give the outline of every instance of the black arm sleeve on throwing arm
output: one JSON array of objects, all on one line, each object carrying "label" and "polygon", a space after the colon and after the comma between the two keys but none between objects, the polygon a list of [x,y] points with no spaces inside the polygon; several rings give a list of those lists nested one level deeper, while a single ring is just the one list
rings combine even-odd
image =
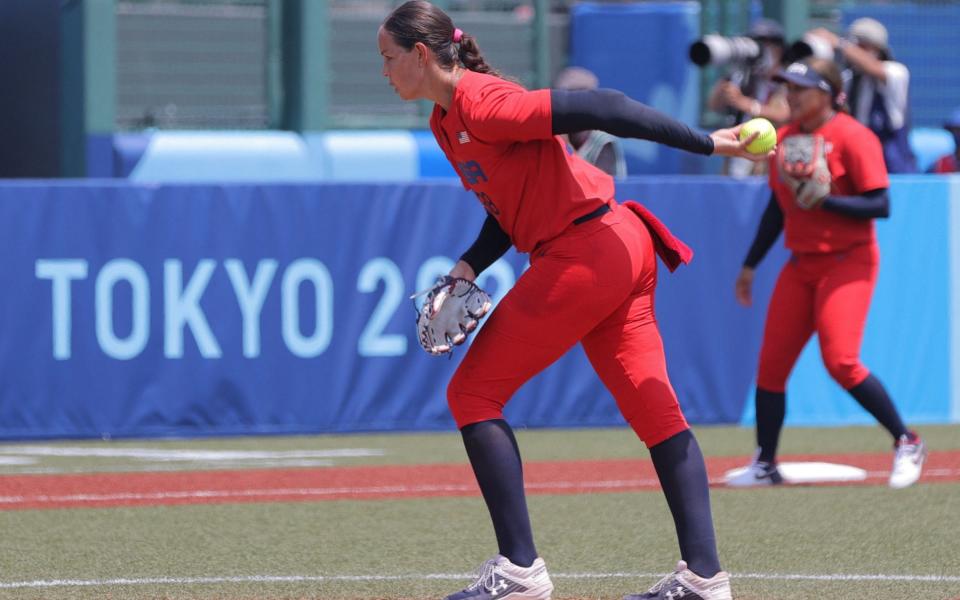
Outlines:
[{"label": "black arm sleeve on throwing arm", "polygon": [[869,191],[860,196],[828,196],[824,201],[822,207],[826,210],[859,219],[884,218],[889,217],[889,196],[886,188]]},{"label": "black arm sleeve on throwing arm", "polygon": [[512,244],[510,239],[493,216],[488,214],[486,219],[476,240],[471,246],[460,258],[472,267],[477,276],[507,252]]},{"label": "black arm sleeve on throwing arm", "polygon": [[770,199],[761,219],[753,242],[744,261],[744,267],[755,268],[764,257],[778,237],[783,229],[784,223],[783,213],[777,201],[775,194],[771,193]]},{"label": "black arm sleeve on throwing arm", "polygon": [[629,98],[621,92],[609,89],[579,90],[573,91],[552,89],[551,93],[552,131],[556,135],[589,130],[601,130],[616,136],[649,140],[694,153],[709,155],[713,153],[714,143],[709,136],[693,130],[686,125],[648,106]]}]

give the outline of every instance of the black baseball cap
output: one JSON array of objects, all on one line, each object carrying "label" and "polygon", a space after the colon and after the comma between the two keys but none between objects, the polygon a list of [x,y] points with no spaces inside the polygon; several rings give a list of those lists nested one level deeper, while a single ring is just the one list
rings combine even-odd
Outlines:
[{"label": "black baseball cap", "polygon": [[804,62],[794,62],[774,75],[772,79],[779,82],[789,82],[804,87],[815,87],[832,95],[835,92],[829,82],[821,74]]}]

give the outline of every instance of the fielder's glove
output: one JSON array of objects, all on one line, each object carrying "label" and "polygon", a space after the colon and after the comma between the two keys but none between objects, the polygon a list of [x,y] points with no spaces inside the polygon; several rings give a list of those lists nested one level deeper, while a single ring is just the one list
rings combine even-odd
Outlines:
[{"label": "fielder's glove", "polygon": [[466,340],[468,334],[477,328],[479,322],[489,311],[492,305],[489,295],[469,280],[445,276],[440,278],[432,288],[416,294],[411,299],[426,294],[423,304],[418,312],[417,325],[418,340],[426,352],[433,355],[440,355],[452,352],[453,346],[461,344]]},{"label": "fielder's glove", "polygon": [[819,206],[830,193],[832,178],[825,155],[824,140],[822,136],[814,135],[794,135],[786,138],[781,141],[778,157],[781,177],[794,193],[796,205],[805,210],[810,210]]}]

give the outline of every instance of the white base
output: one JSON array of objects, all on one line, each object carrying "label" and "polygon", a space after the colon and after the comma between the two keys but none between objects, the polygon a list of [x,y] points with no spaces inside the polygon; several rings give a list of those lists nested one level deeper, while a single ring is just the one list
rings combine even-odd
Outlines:
[{"label": "white base", "polygon": [[[785,462],[778,464],[778,469],[786,484],[799,484],[841,482],[862,481],[867,478],[867,472],[862,469],[848,465],[820,462]],[[746,471],[748,467],[742,467],[725,472],[724,481],[728,481]]]}]

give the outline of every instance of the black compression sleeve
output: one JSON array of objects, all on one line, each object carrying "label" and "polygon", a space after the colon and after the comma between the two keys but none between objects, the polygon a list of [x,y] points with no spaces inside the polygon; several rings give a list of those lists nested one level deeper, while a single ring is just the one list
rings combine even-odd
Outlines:
[{"label": "black compression sleeve", "polygon": [[824,209],[857,219],[888,218],[890,213],[889,204],[889,196],[886,188],[869,191],[860,196],[828,196],[821,205]]},{"label": "black compression sleeve", "polygon": [[770,199],[761,219],[753,242],[744,261],[744,267],[755,268],[764,257],[778,237],[783,229],[784,220],[783,213],[776,199],[775,194],[771,193]]},{"label": "black compression sleeve", "polygon": [[591,130],[601,130],[617,136],[649,140],[698,154],[711,155],[714,149],[713,140],[707,135],[693,130],[686,125],[646,105],[631,99],[618,90],[604,89],[567,91],[555,89],[551,91],[552,128],[554,135]]},{"label": "black compression sleeve", "polygon": [[509,237],[502,229],[494,217],[489,213],[476,240],[471,246],[460,258],[472,267],[477,276],[507,252],[512,243]]}]

